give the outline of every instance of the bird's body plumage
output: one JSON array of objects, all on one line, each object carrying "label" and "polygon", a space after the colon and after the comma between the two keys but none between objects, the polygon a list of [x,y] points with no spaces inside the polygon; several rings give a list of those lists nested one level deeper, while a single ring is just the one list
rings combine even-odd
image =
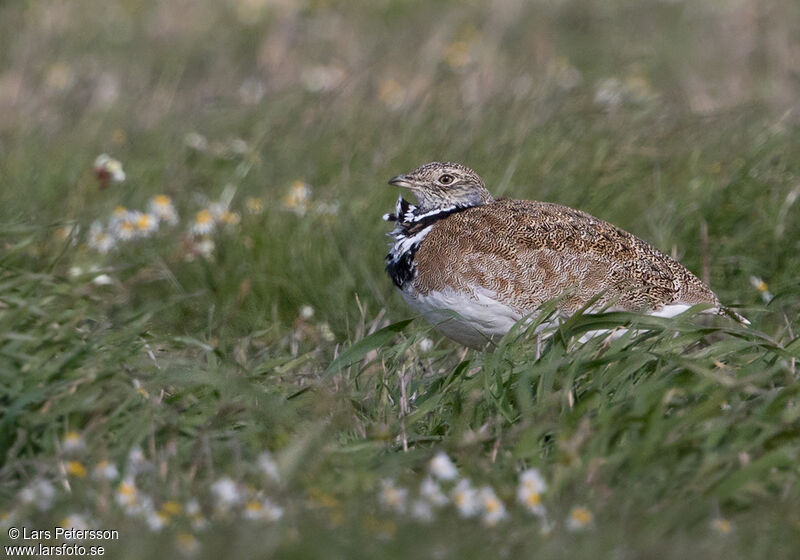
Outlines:
[{"label": "bird's body plumage", "polygon": [[[387,258],[387,269],[406,302],[421,313],[445,335],[465,345],[478,348],[502,336],[521,318],[532,315],[545,302],[555,299],[561,316],[569,316],[596,298],[595,308],[652,313],[669,316],[696,304],[706,304],[718,310],[721,306],[715,294],[681,264],[637,237],[585,212],[556,204],[523,200],[493,199],[475,174],[478,181],[473,188],[486,192],[479,197],[474,195],[465,203],[458,195],[421,208],[399,199],[396,213],[385,217],[396,222],[393,247]],[[391,181],[401,186],[414,185],[414,194],[424,187],[425,174],[414,184],[418,170]],[[453,168],[453,164],[427,164],[434,167],[432,175],[457,174],[463,167]]]}]

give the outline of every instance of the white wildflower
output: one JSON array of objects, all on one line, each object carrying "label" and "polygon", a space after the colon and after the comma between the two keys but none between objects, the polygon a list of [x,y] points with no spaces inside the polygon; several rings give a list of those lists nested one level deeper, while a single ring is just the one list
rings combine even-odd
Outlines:
[{"label": "white wildflower", "polygon": [[289,191],[283,200],[283,207],[294,212],[299,215],[305,215],[308,209],[311,196],[311,186],[301,180],[295,180],[290,186]]},{"label": "white wildflower", "polygon": [[159,220],[171,225],[176,225],[178,221],[178,215],[170,197],[166,195],[160,194],[151,198],[148,204],[148,212],[153,215]]},{"label": "white wildflower", "polygon": [[257,463],[260,470],[269,478],[276,482],[279,482],[279,472],[277,464],[269,451],[264,451],[258,456]]},{"label": "white wildflower", "polygon": [[750,282],[753,287],[759,292],[764,303],[768,303],[772,300],[773,296],[769,289],[767,284],[764,280],[759,277],[755,276],[750,276]]},{"label": "white wildflower", "polygon": [[208,527],[208,521],[204,516],[197,500],[195,499],[191,499],[186,503],[185,510],[186,514],[189,518],[192,529],[196,531],[200,531]]},{"label": "white wildflower", "polygon": [[323,322],[317,325],[318,330],[322,339],[328,342],[333,342],[335,339],[335,335],[332,330],[330,326],[327,322]]},{"label": "white wildflower", "polygon": [[213,202],[208,205],[208,210],[215,222],[219,222],[222,218],[225,213],[228,209],[227,205],[221,202]]},{"label": "white wildflower", "polygon": [[201,509],[199,503],[196,499],[190,499],[185,506],[185,510],[186,514],[190,517],[201,514]]},{"label": "white wildflower", "polygon": [[410,513],[413,518],[425,522],[431,522],[434,518],[434,513],[430,503],[421,499],[413,501],[411,504]]},{"label": "white wildflower", "polygon": [[115,496],[115,499],[118,505],[125,507],[131,507],[138,503],[138,498],[139,494],[134,481],[132,477],[128,477],[121,482],[117,488]]},{"label": "white wildflower", "polygon": [[[88,530],[90,526],[85,516],[78,514],[70,514],[59,522],[59,526],[65,528],[71,529]],[[65,538],[65,540],[73,540],[71,539]]]},{"label": "white wildflower", "polygon": [[44,479],[37,478],[19,492],[19,500],[24,504],[34,504],[39,511],[47,511],[52,507],[55,497],[55,488],[50,482]]},{"label": "white wildflower", "polygon": [[522,472],[519,477],[519,482],[520,488],[524,488],[529,491],[539,493],[545,493],[547,486],[539,470],[535,468],[531,468]]},{"label": "white wildflower", "polygon": [[128,219],[124,219],[116,223],[114,229],[112,230],[117,240],[122,241],[128,241],[134,239],[137,235],[136,223],[133,221]]},{"label": "white wildflower", "polygon": [[275,504],[268,499],[263,500],[264,519],[269,522],[273,522],[279,520],[283,516],[284,512],[283,508]]},{"label": "white wildflower", "polygon": [[201,547],[199,541],[192,535],[188,533],[180,533],[176,535],[175,541],[177,549],[185,556],[194,556],[199,553]]},{"label": "white wildflower", "polygon": [[318,202],[314,207],[315,214],[323,216],[335,216],[339,214],[340,206],[339,202],[327,203],[329,202]]},{"label": "white wildflower", "polygon": [[711,521],[711,528],[717,533],[722,535],[726,535],[730,533],[733,529],[733,524],[727,519],[721,517],[717,517]]},{"label": "white wildflower", "polygon": [[145,521],[149,529],[154,532],[160,532],[166,524],[166,518],[158,512],[154,511],[148,511],[145,515]]},{"label": "white wildflower", "polygon": [[300,308],[300,312],[299,314],[301,318],[305,320],[309,320],[313,318],[315,311],[313,307],[309,305],[304,305]]},{"label": "white wildflower", "polygon": [[202,531],[208,528],[209,524],[209,520],[202,515],[192,516],[190,522],[191,526],[194,531]]},{"label": "white wildflower", "polygon": [[191,233],[198,236],[211,234],[214,231],[216,224],[214,216],[210,209],[203,209],[196,214],[195,219],[191,228]]},{"label": "white wildflower", "polygon": [[451,495],[452,500],[458,511],[462,517],[472,517],[478,514],[481,510],[482,505],[479,499],[478,492],[473,488],[469,479],[461,479],[452,490]]},{"label": "white wildflower", "polygon": [[145,458],[144,454],[141,448],[135,445],[130,451],[128,455],[127,471],[130,475],[134,475],[145,470],[149,467],[149,463]]},{"label": "white wildflower", "polygon": [[244,516],[246,519],[255,520],[261,520],[271,522],[277,521],[279,519],[283,516],[283,509],[275,504],[270,499],[266,498],[263,501],[253,500],[247,503],[245,507]]},{"label": "white wildflower", "polygon": [[119,222],[123,220],[129,220],[131,213],[125,206],[119,205],[112,210],[111,215],[109,221],[109,227],[113,227]]},{"label": "white wildflower", "polygon": [[211,492],[215,498],[217,506],[221,509],[226,510],[240,502],[241,498],[241,494],[237,485],[234,481],[227,477],[223,477],[214,482],[211,486]]},{"label": "white wildflower", "polygon": [[147,518],[155,513],[153,498],[143,493],[136,493],[136,500],[132,503],[124,507],[125,513],[130,516]]},{"label": "white wildflower", "polygon": [[435,506],[440,507],[448,503],[448,497],[442,492],[441,487],[432,477],[426,477],[422,482],[420,486],[420,496],[426,500],[431,504]]},{"label": "white wildflower", "polygon": [[210,259],[213,255],[215,248],[215,244],[213,240],[209,238],[204,238],[194,244],[194,251],[201,256],[206,259]]},{"label": "white wildflower", "polygon": [[107,154],[101,154],[95,159],[94,166],[94,171],[103,186],[107,186],[109,182],[121,183],[125,181],[126,176],[123,170],[121,162],[111,157]]},{"label": "white wildflower", "polygon": [[70,246],[73,246],[77,244],[78,238],[81,228],[79,224],[73,224],[68,224],[62,227],[58,228],[54,231],[54,236],[58,241],[65,242],[69,242]]},{"label": "white wildflower", "polygon": [[93,278],[92,283],[97,286],[104,286],[111,285],[115,282],[110,275],[106,274],[101,274]]},{"label": "white wildflower", "polygon": [[116,480],[119,476],[119,472],[116,466],[108,461],[102,460],[95,465],[92,471],[92,478],[96,480]]},{"label": "white wildflower", "polygon": [[208,142],[206,137],[196,132],[189,132],[184,137],[184,143],[187,148],[200,152],[205,152],[208,148]]},{"label": "white wildflower", "polygon": [[380,497],[381,503],[387,508],[397,513],[404,513],[406,509],[406,502],[408,493],[407,489],[397,487],[393,481],[389,479],[386,479],[381,482],[382,487]]},{"label": "white wildflower", "polygon": [[231,139],[228,145],[229,150],[235,154],[240,155],[246,154],[249,150],[249,146],[245,140],[239,137]]},{"label": "white wildflower", "polygon": [[158,218],[153,214],[139,212],[137,211],[132,213],[133,221],[135,228],[136,237],[148,237],[158,229]]},{"label": "white wildflower", "polygon": [[114,208],[110,217],[107,232],[117,240],[121,240],[125,241],[133,238],[136,232],[134,220],[135,213],[120,205]]},{"label": "white wildflower", "polygon": [[63,451],[68,454],[75,454],[84,451],[86,447],[83,437],[76,431],[69,431],[64,437],[62,444]]},{"label": "white wildflower", "polygon": [[517,490],[517,501],[532,513],[540,517],[546,515],[546,510],[543,504],[541,495],[546,491],[547,486],[538,469],[533,468],[527,470],[520,474],[519,483]]},{"label": "white wildflower", "polygon": [[480,501],[483,512],[483,522],[489,526],[493,526],[508,517],[508,514],[504,504],[497,496],[493,489],[488,486],[484,486],[478,493],[478,497]]},{"label": "white wildflower", "polygon": [[598,83],[595,88],[594,103],[609,109],[617,108],[625,100],[626,92],[624,84],[619,80],[615,78],[608,78]]},{"label": "white wildflower", "polygon": [[254,77],[251,77],[244,80],[238,89],[239,98],[244,105],[254,105],[260,102],[266,92],[265,86],[262,80]]},{"label": "white wildflower", "polygon": [[145,388],[142,383],[139,379],[134,378],[132,381],[132,384],[138,394],[145,398],[149,398],[149,392]]},{"label": "white wildflower", "polygon": [[429,464],[429,468],[432,475],[441,480],[454,480],[458,475],[458,471],[457,469],[447,454],[443,452],[438,452],[431,460]]},{"label": "white wildflower", "polygon": [[11,511],[0,511],[0,530],[7,530],[17,521],[16,514],[13,510]]},{"label": "white wildflower", "polygon": [[571,65],[567,59],[563,58],[557,58],[550,66],[549,70],[553,74],[556,84],[561,88],[565,90],[569,90],[574,88],[582,83],[583,77],[580,71],[575,67]]},{"label": "white wildflower", "polygon": [[88,241],[88,246],[93,249],[102,254],[106,254],[114,248],[116,244],[116,240],[111,234],[104,230],[102,223],[98,221],[94,221],[90,227]]},{"label": "white wildflower", "polygon": [[323,66],[319,65],[304,69],[301,73],[300,78],[302,84],[307,91],[315,93],[332,91],[341,83],[345,75],[344,71],[339,67],[334,65]]}]

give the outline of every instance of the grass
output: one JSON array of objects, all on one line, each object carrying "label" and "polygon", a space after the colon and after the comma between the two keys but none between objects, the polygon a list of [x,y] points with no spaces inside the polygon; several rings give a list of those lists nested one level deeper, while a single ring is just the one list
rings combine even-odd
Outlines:
[{"label": "grass", "polygon": [[[799,548],[800,399],[796,360],[800,355],[800,228],[796,66],[782,45],[795,46],[800,14],[791,2],[716,4],[610,2],[588,9],[579,2],[515,4],[388,2],[375,3],[120,2],[37,2],[0,5],[0,483],[0,524],[35,530],[65,524],[119,530],[119,541],[103,541],[111,558],[254,556],[289,558],[526,557],[792,558]],[[704,275],[725,303],[739,306],[753,327],[687,317],[665,320],[622,314],[576,316],[540,347],[530,333],[515,329],[493,353],[465,352],[411,316],[382,270],[388,226],[379,219],[398,195],[384,180],[434,158],[462,161],[479,171],[494,194],[575,205],[640,235]],[[509,517],[491,528],[447,505],[425,522],[385,506],[384,480],[416,497],[432,455],[445,451],[476,487],[492,486]],[[181,221],[101,255],[87,245],[92,221],[107,222],[116,205],[140,210],[159,192],[171,196]],[[227,195],[240,223],[216,228],[212,253],[204,257],[189,229],[197,212]],[[519,472],[537,467],[547,482],[544,521],[515,502]],[[91,164],[104,151],[123,162],[127,180],[101,190]],[[576,343],[586,329],[632,324],[648,326],[609,343]],[[566,520],[578,505],[588,508],[594,520],[582,531],[569,531]],[[228,506],[222,481],[228,478],[240,502]],[[117,468],[118,477],[94,472],[100,463]],[[270,521],[265,502],[283,509],[279,519]],[[310,184],[310,198],[290,198]]]}]

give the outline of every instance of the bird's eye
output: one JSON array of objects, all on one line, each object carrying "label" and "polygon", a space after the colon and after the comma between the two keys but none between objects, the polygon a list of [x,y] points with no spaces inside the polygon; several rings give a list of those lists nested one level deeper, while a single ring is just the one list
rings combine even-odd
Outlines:
[{"label": "bird's eye", "polygon": [[453,182],[454,178],[452,175],[448,174],[444,174],[439,177],[438,182],[444,185],[445,185],[449,184]]}]

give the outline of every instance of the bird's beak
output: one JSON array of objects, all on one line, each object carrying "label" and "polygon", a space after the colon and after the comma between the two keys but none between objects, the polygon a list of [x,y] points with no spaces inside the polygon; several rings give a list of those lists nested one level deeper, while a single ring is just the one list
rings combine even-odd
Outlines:
[{"label": "bird's beak", "polygon": [[404,188],[411,188],[413,185],[408,179],[406,175],[397,175],[389,180],[388,183],[391,185]]}]

